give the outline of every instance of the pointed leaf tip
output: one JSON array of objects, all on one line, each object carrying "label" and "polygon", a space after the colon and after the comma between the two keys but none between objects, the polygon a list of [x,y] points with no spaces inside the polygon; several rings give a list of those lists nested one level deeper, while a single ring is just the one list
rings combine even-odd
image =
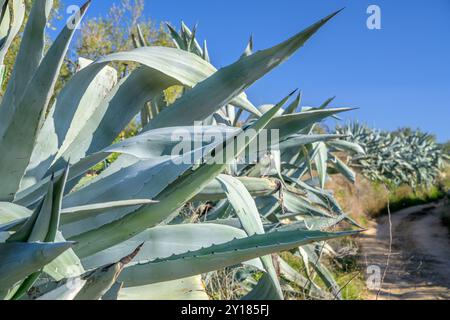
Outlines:
[{"label": "pointed leaf tip", "polygon": [[329,20],[341,13],[342,11],[346,9],[346,7],[342,7],[342,8],[331,14],[328,17],[324,18]]},{"label": "pointed leaf tip", "polygon": [[292,92],[280,102],[276,105],[264,115],[267,116],[272,117],[278,113],[278,112],[286,103],[298,90],[299,89],[297,89]]},{"label": "pointed leaf tip", "polygon": [[142,243],[129,255],[121,259],[120,262],[122,265],[126,265],[130,263],[139,253],[143,247],[145,243]]},{"label": "pointed leaf tip", "polygon": [[324,25],[336,16],[342,11],[345,9],[343,8],[329,15],[322,19],[318,22],[314,24],[310,27],[307,29],[311,29],[314,31],[311,33],[314,33]]},{"label": "pointed leaf tip", "polygon": [[86,1],[82,7],[81,6],[80,11],[81,15],[84,15],[86,11],[87,11],[90,6],[92,2],[92,0],[87,0],[89,1]]}]

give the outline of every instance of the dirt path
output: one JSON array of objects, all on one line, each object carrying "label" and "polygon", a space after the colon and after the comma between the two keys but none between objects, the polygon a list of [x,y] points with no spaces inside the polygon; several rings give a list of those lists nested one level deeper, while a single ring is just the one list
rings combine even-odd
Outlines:
[{"label": "dirt path", "polygon": [[[407,209],[396,213],[392,215],[392,226],[393,244],[389,267],[379,296],[380,300],[450,299],[450,239],[448,229],[441,224],[441,215],[444,210],[450,210],[441,203],[440,204],[420,206]],[[389,217],[384,217],[375,223],[371,227],[361,238],[362,263],[368,266],[378,266],[382,275],[385,270],[389,251]],[[376,299],[378,290],[371,291],[369,299]]]}]

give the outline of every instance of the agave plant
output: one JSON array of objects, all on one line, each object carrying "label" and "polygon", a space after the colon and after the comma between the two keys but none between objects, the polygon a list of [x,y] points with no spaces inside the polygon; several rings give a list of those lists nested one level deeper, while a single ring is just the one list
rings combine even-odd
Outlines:
[{"label": "agave plant", "polygon": [[402,132],[395,134],[384,131],[372,129],[356,122],[343,127],[337,127],[337,133],[348,135],[348,140],[360,145],[366,150],[366,155],[353,158],[353,165],[361,168],[362,173],[370,179],[397,185],[406,184],[415,188],[419,186],[430,186],[435,182],[445,158],[440,148],[433,138],[429,134],[418,132],[413,132],[409,134]]},{"label": "agave plant", "polygon": [[[204,298],[200,275],[227,267],[244,264],[261,271],[264,275],[244,298],[251,299],[282,299],[283,295],[275,262],[271,255],[281,251],[302,249],[317,255],[316,244],[328,239],[350,235],[355,232],[325,232],[328,228],[347,218],[329,193],[303,182],[299,175],[280,174],[279,180],[250,174],[250,169],[260,166],[259,162],[248,168],[233,164],[266,129],[279,129],[279,144],[302,146],[331,139],[308,135],[315,122],[348,109],[313,110],[297,113],[280,114],[291,95],[263,113],[249,101],[244,90],[288,58],[337,13],[332,14],[273,48],[245,55],[232,65],[218,70],[205,59],[205,49],[201,57],[181,48],[143,47],[127,52],[114,53],[82,66],[56,97],[52,98],[61,66],[76,28],[67,25],[45,53],[45,30],[52,5],[52,0],[35,0],[31,9],[15,65],[0,107],[0,284],[0,296],[4,299],[107,299]],[[150,101],[161,98],[166,89],[181,85],[185,92],[174,104],[161,107],[149,120],[136,137],[114,144],[116,138]],[[15,18],[1,21],[9,27],[2,49],[6,49],[22,23],[24,8],[22,0],[11,0],[1,7]],[[215,122],[225,105],[250,113],[256,116],[243,127],[223,126]],[[186,218],[187,207],[200,202],[212,203],[215,209],[201,222]],[[86,184],[79,184],[89,169],[112,154],[121,154],[112,165]],[[198,148],[173,155],[173,149],[181,142],[172,138],[177,129],[189,133],[183,138]],[[141,65],[120,80],[110,62],[132,62]],[[212,124],[200,127],[201,133],[212,133],[219,138],[212,142],[198,141],[193,124],[199,121]],[[201,151],[202,156],[196,161],[188,162],[178,161]],[[300,159],[287,167],[297,172],[296,165],[304,163]],[[294,278],[292,270],[285,267],[284,276]],[[87,2],[79,13],[83,17],[91,2]],[[207,161],[221,155],[224,163]],[[246,143],[231,148],[240,139]],[[241,175],[230,175],[237,170]]]},{"label": "agave plant", "polygon": [[[352,154],[364,154],[364,150],[359,145],[343,140],[341,135],[329,134],[313,134],[318,122],[312,122],[301,131],[286,133],[279,145],[273,145],[267,150],[259,150],[259,160],[255,163],[246,163],[229,168],[228,176],[221,176],[217,178],[228,197],[220,201],[211,203],[212,196],[204,198],[209,201],[208,206],[211,211],[204,219],[212,221],[220,219],[221,223],[242,227],[239,221],[240,212],[252,211],[255,215],[259,214],[265,230],[279,229],[281,223],[285,228],[300,225],[307,230],[320,230],[324,228],[331,228],[345,220],[358,227],[356,222],[347,217],[334,199],[332,193],[324,190],[329,166],[355,183],[355,174],[335,153],[348,152]],[[292,252],[304,261],[307,279],[278,255],[274,255],[281,273],[288,282],[294,282],[296,286],[302,288],[302,294],[313,298],[322,297],[340,297],[340,289],[328,270],[321,262],[322,255],[327,252],[332,252],[331,248],[323,243],[296,248]],[[198,45],[199,41],[195,38],[197,26],[192,31],[182,22],[180,32],[168,25],[174,43],[177,48],[194,53],[210,63],[210,58],[205,40],[202,48]],[[216,112],[203,123],[207,125],[217,125],[233,128],[238,124],[243,128],[250,126],[257,118],[253,112],[247,120],[241,120],[243,110],[229,104]],[[285,108],[278,111],[280,117],[295,117],[300,121],[304,115],[312,113],[328,112],[327,108],[335,98],[328,99],[319,107],[301,107],[302,92]],[[280,186],[278,193],[261,193],[254,201],[251,196],[256,197],[256,184],[250,184],[250,177],[254,183],[266,181],[266,185]],[[154,102],[144,113],[150,115],[150,109],[155,115],[159,109],[167,107],[167,102],[160,98],[158,102]],[[328,293],[322,290],[314,283],[314,271],[332,292]],[[138,25],[135,36],[137,47],[146,46]],[[242,57],[253,55],[253,40],[251,37]],[[257,108],[262,115],[273,109],[274,105],[267,104]],[[231,271],[243,281],[248,281],[248,277],[243,277],[241,272]],[[333,109],[329,115],[335,114],[340,109]],[[201,210],[206,204],[201,203],[197,205]],[[308,222],[315,217],[317,224]],[[251,210],[247,203],[252,203]],[[251,271],[246,274],[251,276]]]}]

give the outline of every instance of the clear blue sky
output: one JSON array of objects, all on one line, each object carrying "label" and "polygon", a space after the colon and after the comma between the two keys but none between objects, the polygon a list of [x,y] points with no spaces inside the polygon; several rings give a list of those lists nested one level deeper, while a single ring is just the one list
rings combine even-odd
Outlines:
[{"label": "clear blue sky", "polygon": [[[423,130],[436,134],[440,141],[450,140],[450,0],[416,1],[398,0],[332,0],[229,0],[225,1],[205,0],[181,1],[145,0],[145,13],[156,22],[169,21],[177,26],[182,18],[188,25],[199,24],[199,38],[208,40],[210,52],[214,64],[219,67],[232,63],[241,55],[250,34],[254,35],[256,49],[264,49],[281,41],[301,30],[322,17],[342,7],[347,7],[342,13],[326,26],[300,51],[282,66],[255,84],[247,93],[256,105],[277,102],[293,89],[298,88],[304,90],[304,105],[317,106],[329,97],[337,96],[333,106],[338,107],[344,106],[359,107],[359,110],[344,116],[345,119],[358,119],[374,126],[385,129],[394,129],[404,126],[419,127]],[[367,7],[372,4],[380,5],[382,12],[382,30],[371,31],[366,27]],[[94,0],[88,16],[104,15],[114,1]],[[64,0],[64,4],[79,4],[78,0]]]}]

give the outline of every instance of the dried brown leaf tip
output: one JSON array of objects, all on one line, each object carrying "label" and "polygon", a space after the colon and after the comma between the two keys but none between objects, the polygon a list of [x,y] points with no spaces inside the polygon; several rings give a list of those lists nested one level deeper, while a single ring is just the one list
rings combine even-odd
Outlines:
[{"label": "dried brown leaf tip", "polygon": [[125,266],[126,265],[130,263],[139,253],[144,245],[144,243],[143,243],[137,247],[131,254],[125,257],[120,260],[120,263]]}]

